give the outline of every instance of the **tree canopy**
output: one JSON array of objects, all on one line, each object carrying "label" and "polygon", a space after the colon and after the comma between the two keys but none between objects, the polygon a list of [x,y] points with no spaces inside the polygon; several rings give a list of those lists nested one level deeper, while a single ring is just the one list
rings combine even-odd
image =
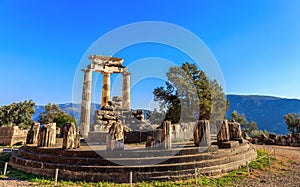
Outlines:
[{"label": "tree canopy", "polygon": [[52,123],[56,123],[57,128],[58,127],[62,127],[65,123],[72,122],[76,123],[76,121],[74,117],[70,115],[69,116],[66,112],[59,108],[60,107],[56,104],[53,104],[49,103],[44,107],[45,109],[45,111],[44,112],[40,114],[40,117],[39,121],[41,124]]},{"label": "tree canopy", "polygon": [[295,113],[290,113],[284,116],[285,121],[286,125],[287,123],[288,129],[290,132],[290,133],[294,134],[292,133],[300,133],[300,119],[299,115],[298,115]]},{"label": "tree canopy", "polygon": [[226,102],[225,95],[222,88],[216,80],[210,80],[204,71],[199,70],[195,64],[191,64],[187,62],[180,67],[176,66],[172,66],[167,73],[168,80],[166,83],[166,87],[156,87],[153,93],[155,101],[159,101],[161,113],[165,114],[165,120],[169,120],[173,123],[178,123],[179,121],[188,122],[193,121],[199,119],[216,120],[225,118]]},{"label": "tree canopy", "polygon": [[23,129],[29,129],[33,121],[32,118],[32,116],[35,112],[34,108],[35,104],[32,100],[27,101],[26,99],[26,101],[17,103],[13,103],[9,105],[1,106],[0,109],[0,127],[3,126],[11,126],[15,125],[18,126]]}]

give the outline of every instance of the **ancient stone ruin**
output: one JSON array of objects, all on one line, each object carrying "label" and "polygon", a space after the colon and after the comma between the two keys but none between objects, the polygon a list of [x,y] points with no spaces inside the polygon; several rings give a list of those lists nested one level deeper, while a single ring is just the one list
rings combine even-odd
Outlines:
[{"label": "ancient stone ruin", "polygon": [[[38,134],[37,145],[29,144],[19,149],[18,153],[13,153],[10,160],[10,165],[14,168],[38,175],[53,177],[57,168],[61,179],[69,180],[129,182],[129,173],[132,172],[132,181],[175,180],[193,177],[196,169],[200,175],[218,175],[238,168],[257,157],[255,148],[241,137],[241,129],[238,123],[225,120],[218,121],[216,125],[219,130],[217,134],[211,134],[211,125],[209,120],[202,120],[173,124],[169,121],[163,121],[161,125],[152,126],[145,120],[143,110],[130,110],[130,74],[124,66],[121,58],[91,55],[92,63],[83,69],[84,75],[80,122],[80,132],[86,142],[79,147],[79,134],[74,123],[65,124],[62,131],[63,137],[62,147],[54,148],[56,141],[56,133],[55,124],[46,124],[38,131],[33,125],[28,136],[28,142],[33,144],[35,135]],[[95,116],[92,123],[90,118],[91,110],[91,98],[92,72],[99,72],[103,75],[101,109],[95,111]],[[110,77],[111,73],[121,73],[123,77],[122,96],[115,96],[110,101]],[[135,142],[144,144],[127,144]]]},{"label": "ancient stone ruin", "polygon": [[16,144],[25,144],[27,136],[27,130],[23,130],[21,129],[17,126],[11,126],[7,127],[0,127],[0,145],[7,145],[12,146]]},{"label": "ancient stone ruin", "polygon": [[[123,65],[123,59],[111,57],[103,56],[92,55],[89,57],[93,62],[84,69],[83,68],[84,74],[84,79],[82,95],[81,111],[80,122],[80,132],[86,139],[89,135],[90,128],[91,98],[92,72],[98,72],[103,75],[102,92],[101,107],[102,107],[100,112],[97,112],[97,116],[99,116],[100,123],[106,122],[103,125],[113,124],[108,120],[112,120],[115,118],[114,113],[110,113],[113,109],[111,105],[110,98],[110,78],[111,74],[116,73],[121,73],[123,77],[122,100],[122,109],[129,111],[130,109],[130,74],[127,70]],[[108,115],[108,113],[112,114],[114,115]],[[102,118],[106,116],[108,118]]]},{"label": "ancient stone ruin", "polygon": [[54,147],[56,143],[56,123],[50,123],[43,125],[39,131],[38,135],[38,139],[37,146],[40,147]]},{"label": "ancient stone ruin", "polygon": [[40,123],[34,123],[36,122],[32,123],[30,130],[28,130],[27,138],[26,140],[26,144],[37,144],[38,140],[38,136],[40,129]]},{"label": "ancient stone ruin", "polygon": [[80,136],[76,126],[75,123],[67,123],[65,124],[64,124],[62,129],[63,133],[63,140],[62,149],[76,149],[80,147]]}]

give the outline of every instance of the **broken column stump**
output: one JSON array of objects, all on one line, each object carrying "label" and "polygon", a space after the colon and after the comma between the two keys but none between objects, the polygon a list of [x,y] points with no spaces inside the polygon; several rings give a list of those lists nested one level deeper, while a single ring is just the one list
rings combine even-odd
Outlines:
[{"label": "broken column stump", "polygon": [[29,130],[27,135],[26,144],[36,144],[38,140],[38,136],[40,128],[40,123],[39,123],[33,122],[35,123],[32,123],[30,130]]},{"label": "broken column stump", "polygon": [[230,139],[231,140],[235,140],[240,142],[238,143],[243,143],[244,141],[242,137],[242,134],[240,124],[237,122],[228,122],[229,131]]},{"label": "broken column stump", "polygon": [[38,136],[38,147],[51,147],[55,146],[56,140],[56,123],[49,123],[44,125],[43,125],[40,130]]},{"label": "broken column stump", "polygon": [[172,145],[171,139],[172,131],[172,126],[171,121],[164,121],[163,124],[163,133],[164,137],[163,148],[166,149],[171,149]]},{"label": "broken column stump", "polygon": [[194,133],[194,142],[196,146],[205,147],[207,147],[211,145],[210,127],[210,124],[208,120],[198,120],[196,124],[196,125]]},{"label": "broken column stump", "polygon": [[218,135],[217,133],[217,137],[218,147],[221,148],[233,148],[239,146],[239,142],[237,141],[229,141],[230,139],[230,135],[228,123],[227,119],[222,121],[217,121],[217,127],[219,130]]},{"label": "broken column stump", "polygon": [[228,122],[227,120],[223,120],[221,121],[217,121],[217,127],[219,130],[218,134],[217,135],[217,141],[220,142],[225,142],[229,141],[230,137],[229,131]]},{"label": "broken column stump", "polygon": [[62,149],[74,149],[79,148],[80,141],[79,138],[79,132],[78,134],[77,129],[74,123],[67,123],[63,125],[63,142]]}]

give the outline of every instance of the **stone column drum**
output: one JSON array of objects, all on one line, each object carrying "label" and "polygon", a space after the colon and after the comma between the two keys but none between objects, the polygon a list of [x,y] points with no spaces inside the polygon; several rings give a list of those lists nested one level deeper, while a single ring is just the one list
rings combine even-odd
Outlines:
[{"label": "stone column drum", "polygon": [[38,141],[37,146],[40,147],[54,147],[56,142],[56,123],[50,123],[43,125],[39,132],[38,137]]},{"label": "stone column drum", "polygon": [[32,123],[30,130],[29,130],[27,135],[26,144],[36,144],[38,140],[38,136],[40,128],[40,123],[34,123],[36,122]]},{"label": "stone column drum", "polygon": [[92,76],[92,70],[87,68],[82,70],[83,72],[84,70],[84,78],[82,94],[81,112],[80,119],[80,134],[86,138],[88,137],[88,133],[90,128],[90,121],[91,103],[91,94]]},{"label": "stone column drum", "polygon": [[230,137],[231,140],[238,139],[242,138],[242,134],[240,124],[237,122],[228,122],[229,131]]},{"label": "stone column drum", "polygon": [[122,104],[123,108],[129,111],[130,109],[130,77],[131,73],[127,72],[123,72],[125,73],[122,73],[123,79],[122,96]]},{"label": "stone column drum", "polygon": [[164,140],[163,144],[164,149],[171,149],[172,145],[171,139],[172,131],[172,125],[170,121],[164,121],[163,124],[163,128]]},{"label": "stone column drum", "polygon": [[102,99],[101,104],[102,108],[103,106],[107,106],[108,105],[108,101],[110,101],[110,73],[103,73],[103,77],[102,90]]},{"label": "stone column drum", "polygon": [[201,146],[207,147],[211,145],[211,141],[210,126],[209,120],[198,120],[196,126],[194,133],[194,142],[196,146],[198,146],[203,147]]},{"label": "stone column drum", "polygon": [[79,137],[77,132],[75,123],[67,123],[63,125],[63,142],[62,149],[74,149],[79,148],[80,144],[79,146],[80,142]]},{"label": "stone column drum", "polygon": [[227,120],[223,120],[221,121],[217,121],[217,127],[219,131],[217,135],[217,138],[218,142],[225,142],[229,141],[230,137],[229,131],[228,122]]}]

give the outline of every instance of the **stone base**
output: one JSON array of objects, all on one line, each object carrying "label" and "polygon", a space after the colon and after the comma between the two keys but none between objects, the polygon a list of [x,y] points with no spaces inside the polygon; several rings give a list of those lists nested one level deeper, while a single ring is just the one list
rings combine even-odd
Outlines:
[{"label": "stone base", "polygon": [[139,148],[115,151],[100,150],[94,151],[86,148],[82,148],[74,150],[63,150],[60,148],[38,148],[35,146],[29,146],[21,147],[17,152],[13,152],[9,162],[11,167],[30,173],[53,178],[55,175],[55,170],[59,168],[59,178],[66,180],[79,180],[99,182],[99,180],[110,181],[121,183],[129,183],[129,172],[132,171],[133,175],[132,181],[174,180],[179,180],[183,178],[189,178],[194,175],[196,167],[199,175],[219,175],[236,169],[250,161],[254,160],[257,155],[255,149],[250,143],[241,144],[236,148],[219,150],[215,146],[210,146],[217,151],[198,153],[198,147],[187,147],[180,150],[144,150]]},{"label": "stone base", "polygon": [[235,138],[232,140],[237,141],[241,144],[241,143],[245,143],[247,141],[245,139],[241,138]]},{"label": "stone base", "polygon": [[229,148],[234,148],[239,146],[239,142],[237,141],[230,141],[226,142],[218,142],[218,147],[221,149],[223,149],[226,148],[224,149]]},{"label": "stone base", "polygon": [[102,145],[106,144],[106,136],[108,133],[109,132],[101,131],[98,132],[94,131],[90,131],[88,134],[88,138],[86,140],[87,143],[91,143],[104,144]]}]

